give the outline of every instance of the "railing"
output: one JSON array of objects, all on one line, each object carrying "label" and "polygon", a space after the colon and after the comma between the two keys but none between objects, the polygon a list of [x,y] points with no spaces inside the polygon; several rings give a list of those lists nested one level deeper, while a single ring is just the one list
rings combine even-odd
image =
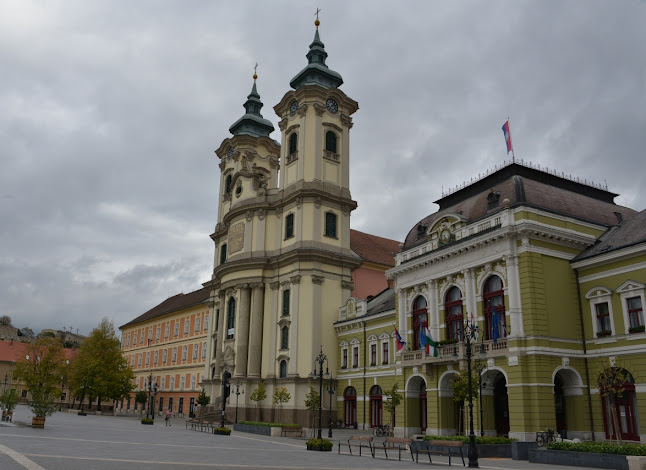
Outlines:
[{"label": "railing", "polygon": [[[401,362],[403,366],[412,365],[418,365],[428,363],[445,363],[465,359],[466,345],[462,342],[458,343],[454,343],[444,344],[437,347],[438,356],[434,358],[432,350],[430,355],[426,354],[425,350],[408,351],[401,354]],[[502,355],[506,355],[508,351],[508,343],[507,338],[499,338],[495,345],[492,340],[482,342],[476,341],[472,343],[472,358],[475,360],[479,359],[481,349],[484,347],[486,357],[498,357]]]}]

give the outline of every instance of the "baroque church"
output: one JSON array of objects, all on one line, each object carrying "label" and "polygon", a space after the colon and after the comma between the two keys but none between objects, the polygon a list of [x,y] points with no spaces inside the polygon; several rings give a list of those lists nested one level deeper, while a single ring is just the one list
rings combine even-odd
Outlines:
[{"label": "baroque church", "polygon": [[[290,82],[291,88],[273,108],[279,118],[280,143],[270,138],[274,125],[262,116],[256,75],[242,115],[216,150],[220,171],[217,224],[211,237],[215,247],[213,278],[200,290],[175,300],[174,309],[156,308],[128,323],[128,338],[142,336],[136,348],[151,348],[150,331],[168,331],[157,347],[163,348],[177,317],[191,324],[184,349],[193,350],[198,370],[191,391],[203,388],[219,410],[224,396],[228,419],[234,406],[243,419],[313,424],[305,403],[311,385],[318,390],[319,378],[313,376],[315,358],[325,355],[322,427],[334,420],[344,427],[367,428],[394,422],[396,435],[463,433],[468,427],[465,401],[455,395],[453,383],[467,367],[466,344],[470,340],[477,392],[474,402],[474,424],[479,434],[534,440],[536,431],[552,428],[571,438],[605,440],[620,434],[625,440],[646,441],[646,426],[638,417],[646,412],[646,337],[643,310],[646,281],[646,214],[614,204],[615,192],[515,160],[436,200],[438,210],[412,225],[403,244],[351,230],[350,215],[357,206],[350,193],[350,132],[358,103],[341,91],[342,76],[328,67],[318,21],[305,66]],[[166,383],[159,394],[178,395],[174,370],[185,363],[161,350],[156,382]],[[618,372],[625,394],[610,398],[599,380],[607,370]],[[291,396],[279,415],[271,396],[277,387],[285,387]],[[393,389],[404,399],[391,415],[384,405]],[[268,398],[254,403],[249,395],[263,382]],[[136,386],[145,386],[143,368]],[[175,326],[175,336],[182,340],[182,328]],[[197,347],[190,343],[194,327]]]}]

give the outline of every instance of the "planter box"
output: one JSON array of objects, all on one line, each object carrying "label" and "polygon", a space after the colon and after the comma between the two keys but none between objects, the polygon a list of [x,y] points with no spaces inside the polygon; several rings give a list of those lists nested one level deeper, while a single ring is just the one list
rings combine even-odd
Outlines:
[{"label": "planter box", "polygon": [[223,431],[218,431],[214,429],[213,432],[213,434],[217,435],[221,435],[228,436],[230,435],[230,433]]},{"label": "planter box", "polygon": [[155,423],[153,422],[141,422],[142,425],[152,425]]},{"label": "planter box", "polygon": [[44,428],[45,422],[45,417],[32,417],[32,427],[35,428]]},{"label": "planter box", "polygon": [[581,452],[554,450],[538,450],[530,449],[528,452],[530,463],[539,463],[553,465],[558,465],[599,468],[619,470],[629,470],[628,461],[625,455],[606,454],[598,453]]},{"label": "planter box", "polygon": [[[241,432],[250,433],[268,436],[272,436],[272,428],[268,426],[262,426],[242,424],[234,424],[233,430]],[[278,432],[278,436],[280,436],[280,427],[277,427]]]},{"label": "planter box", "polygon": [[307,446],[307,450],[316,451],[331,451],[332,449],[333,448],[326,449],[322,446],[318,446],[306,445]]},{"label": "planter box", "polygon": [[515,460],[528,460],[529,458],[528,451],[531,449],[538,449],[538,446],[536,442],[522,442],[518,441],[511,443],[512,459]]},{"label": "planter box", "polygon": [[[479,458],[512,458],[511,444],[476,444],[477,449]],[[465,443],[462,448],[465,459],[468,455],[469,448],[469,444]]]}]

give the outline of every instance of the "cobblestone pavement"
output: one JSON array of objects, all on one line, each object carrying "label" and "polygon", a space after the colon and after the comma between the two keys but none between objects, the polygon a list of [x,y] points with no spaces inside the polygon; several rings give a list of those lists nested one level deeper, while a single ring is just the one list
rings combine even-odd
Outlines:
[{"label": "cobblestone pavement", "polygon": [[[164,426],[163,418],[158,418],[153,426],[142,426],[136,416],[79,416],[65,412],[59,412],[47,418],[44,430],[30,428],[31,413],[25,406],[19,406],[15,413],[15,425],[0,425],[0,470],[85,470],[89,469],[114,470],[127,467],[139,470],[182,469],[211,469],[234,470],[257,469],[315,469],[320,470],[371,469],[399,469],[403,470],[447,467],[448,458],[433,457],[434,464],[412,462],[408,453],[400,461],[381,457],[338,455],[336,441],[351,434],[364,433],[368,431],[333,430],[335,445],[333,452],[313,452],[305,450],[304,439],[269,437],[234,432],[229,436],[220,436],[185,429],[184,419],[174,418],[170,427]],[[507,459],[480,459],[480,468],[492,469],[545,470],[556,468],[560,470],[574,470],[573,467],[554,467]],[[459,467],[459,461],[453,460],[453,466]],[[327,437],[327,429],[322,434]]]}]

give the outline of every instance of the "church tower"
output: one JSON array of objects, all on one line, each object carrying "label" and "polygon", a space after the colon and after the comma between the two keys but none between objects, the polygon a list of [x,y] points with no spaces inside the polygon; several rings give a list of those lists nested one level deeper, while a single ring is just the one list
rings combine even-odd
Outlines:
[{"label": "church tower", "polygon": [[344,80],[326,65],[327,54],[319,35],[317,18],[315,34],[307,55],[308,65],[289,82],[292,88],[274,108],[280,119],[281,145],[269,138],[274,126],[260,115],[261,104],[255,82],[245,104],[246,114],[229,128],[233,137],[225,138],[216,152],[221,161],[218,223],[212,237],[216,248],[212,280],[205,285],[211,288],[211,364],[203,385],[213,398],[222,396],[222,379],[240,382],[247,392],[238,412],[256,420],[255,403],[247,399],[262,380],[269,398],[259,404],[261,420],[278,420],[271,397],[276,387],[286,387],[292,398],[283,407],[283,419],[308,424],[304,403],[315,358],[321,349],[327,355],[329,371],[334,374],[337,367],[337,349],[333,324],[337,320],[338,309],[350,296],[352,288],[351,272],[362,264],[359,257],[350,250],[350,215],[357,205],[351,198],[349,186],[349,133],[358,104],[338,88]]}]

